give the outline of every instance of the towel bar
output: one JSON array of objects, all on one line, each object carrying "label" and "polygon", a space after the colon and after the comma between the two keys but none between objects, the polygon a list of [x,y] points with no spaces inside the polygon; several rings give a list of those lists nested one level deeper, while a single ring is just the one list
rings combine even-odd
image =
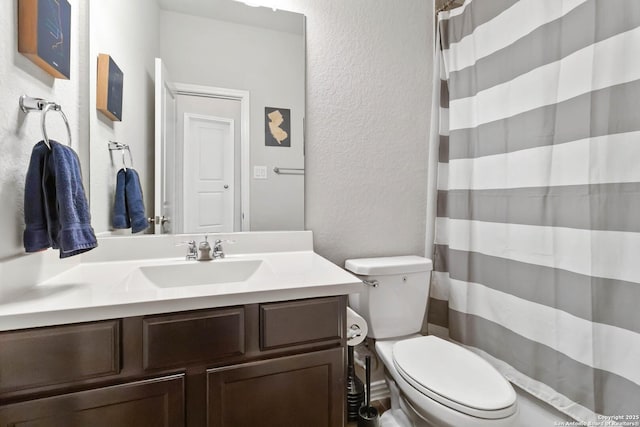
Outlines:
[{"label": "towel bar", "polygon": [[304,168],[290,168],[274,167],[273,171],[277,174],[286,175],[304,175]]}]

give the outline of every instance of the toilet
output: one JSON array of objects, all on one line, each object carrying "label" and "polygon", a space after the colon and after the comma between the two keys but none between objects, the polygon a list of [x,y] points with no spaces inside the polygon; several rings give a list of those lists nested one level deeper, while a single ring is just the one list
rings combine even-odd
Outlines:
[{"label": "toilet", "polygon": [[394,421],[384,425],[450,427],[499,427],[514,426],[517,413],[516,393],[511,385],[493,366],[476,354],[461,346],[434,336],[419,335],[426,310],[430,284],[431,260],[416,256],[399,256],[347,260],[344,267],[359,277],[367,285],[362,293],[349,295],[349,305],[368,322],[368,337],[376,339],[375,349],[385,368],[386,380],[391,392],[392,408],[389,415]]}]

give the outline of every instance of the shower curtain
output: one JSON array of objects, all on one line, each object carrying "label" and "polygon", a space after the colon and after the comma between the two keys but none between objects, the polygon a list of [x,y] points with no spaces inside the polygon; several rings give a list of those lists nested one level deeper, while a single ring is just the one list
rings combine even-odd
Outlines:
[{"label": "shower curtain", "polygon": [[435,237],[427,243],[433,247],[434,266],[428,323],[448,329],[449,336],[490,360],[511,381],[579,421],[590,422],[618,421],[627,426],[640,424],[640,0],[467,0],[462,7],[439,14],[435,59],[439,73],[434,89],[439,105],[434,110],[434,134],[431,139],[431,150],[437,159],[437,188],[432,193]]}]

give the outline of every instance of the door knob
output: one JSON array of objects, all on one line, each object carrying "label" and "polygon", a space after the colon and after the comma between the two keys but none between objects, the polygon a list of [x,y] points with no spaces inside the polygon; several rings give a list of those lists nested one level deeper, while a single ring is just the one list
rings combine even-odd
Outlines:
[{"label": "door knob", "polygon": [[169,219],[167,217],[163,216],[158,216],[154,217],[149,217],[148,220],[149,223],[156,223],[162,225],[169,221]]}]

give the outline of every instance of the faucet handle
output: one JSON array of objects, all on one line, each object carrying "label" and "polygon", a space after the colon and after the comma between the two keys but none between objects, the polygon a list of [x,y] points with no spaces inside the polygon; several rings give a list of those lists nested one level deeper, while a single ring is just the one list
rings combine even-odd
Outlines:
[{"label": "faucet handle", "polygon": [[216,239],[214,243],[213,252],[213,257],[216,259],[220,258],[224,258],[225,256],[222,245],[222,243],[228,243],[232,244],[235,243],[235,240],[229,239]]},{"label": "faucet handle", "polygon": [[191,240],[187,241],[183,241],[175,245],[178,246],[188,246],[186,258],[186,260],[190,260],[197,259],[197,248],[195,240]]},{"label": "faucet handle", "polygon": [[215,245],[218,245],[223,243],[227,243],[232,244],[236,243],[236,240],[232,239],[216,239],[215,241]]},{"label": "faucet handle", "polygon": [[184,246],[189,246],[189,248],[195,248],[196,244],[195,240],[190,240],[188,241],[182,241],[174,245],[177,247]]}]

